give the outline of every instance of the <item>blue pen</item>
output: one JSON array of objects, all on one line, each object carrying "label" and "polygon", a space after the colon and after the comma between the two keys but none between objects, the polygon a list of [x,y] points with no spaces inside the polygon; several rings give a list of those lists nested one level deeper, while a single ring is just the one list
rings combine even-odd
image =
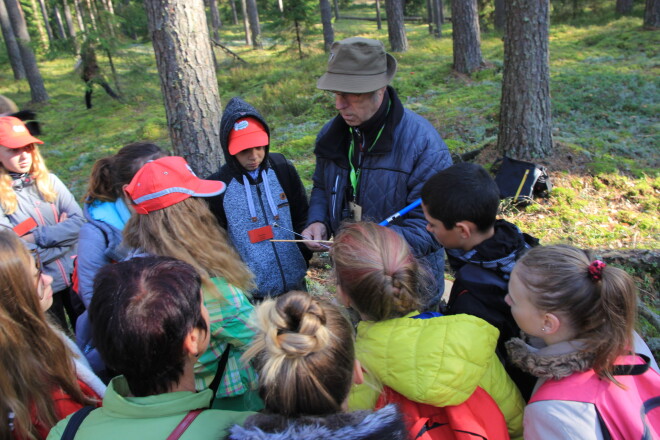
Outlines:
[{"label": "blue pen", "polygon": [[386,219],[379,223],[380,226],[387,226],[391,222],[397,218],[402,216],[421,205],[422,199],[420,198],[415,201],[407,206]]}]

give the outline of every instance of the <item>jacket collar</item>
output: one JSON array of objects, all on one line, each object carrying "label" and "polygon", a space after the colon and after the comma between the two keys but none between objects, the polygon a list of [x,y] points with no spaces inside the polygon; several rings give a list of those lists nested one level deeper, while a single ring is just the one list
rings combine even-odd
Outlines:
[{"label": "jacket collar", "polygon": [[513,338],[505,343],[511,361],[522,370],[539,378],[547,379],[552,378],[557,380],[571,375],[576,372],[586,371],[593,368],[594,354],[585,350],[584,343],[576,340],[563,342],[547,346],[539,349],[529,345],[519,338]]}]

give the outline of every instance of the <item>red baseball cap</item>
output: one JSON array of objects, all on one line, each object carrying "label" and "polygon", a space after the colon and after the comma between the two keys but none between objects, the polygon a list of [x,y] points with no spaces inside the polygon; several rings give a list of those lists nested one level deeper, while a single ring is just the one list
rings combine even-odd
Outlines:
[{"label": "red baseball cap", "polygon": [[2,146],[13,149],[21,148],[34,143],[41,144],[44,142],[32,136],[24,123],[20,119],[9,116],[4,117],[0,117],[0,146]]},{"label": "red baseball cap", "polygon": [[267,146],[269,143],[269,137],[262,123],[254,117],[245,117],[237,120],[234,125],[229,135],[229,146],[228,148],[230,155],[235,155],[243,150],[256,147]]},{"label": "red baseball cap", "polygon": [[199,179],[194,173],[184,158],[176,156],[169,156],[148,162],[138,171],[126,188],[126,191],[133,201],[135,211],[140,214],[145,214],[171,206],[190,197],[211,197],[223,193],[227,186],[221,181]]}]

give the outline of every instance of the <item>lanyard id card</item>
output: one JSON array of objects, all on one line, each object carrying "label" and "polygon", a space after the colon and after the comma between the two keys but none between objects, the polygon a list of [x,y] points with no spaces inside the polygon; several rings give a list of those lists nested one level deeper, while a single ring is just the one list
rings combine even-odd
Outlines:
[{"label": "lanyard id card", "polygon": [[263,227],[251,230],[248,231],[248,235],[251,243],[258,243],[266,240],[273,239],[274,235],[273,229],[271,225],[268,225]]},{"label": "lanyard id card", "polygon": [[352,202],[349,202],[349,209],[351,213],[352,217],[353,220],[357,222],[361,221],[362,215],[362,207],[354,202],[350,201]]}]

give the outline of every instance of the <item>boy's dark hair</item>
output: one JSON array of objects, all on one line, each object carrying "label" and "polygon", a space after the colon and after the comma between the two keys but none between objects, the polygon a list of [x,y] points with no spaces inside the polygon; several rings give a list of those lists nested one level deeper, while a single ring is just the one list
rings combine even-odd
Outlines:
[{"label": "boy's dark hair", "polygon": [[451,166],[441,171],[432,177],[424,184],[421,194],[422,200],[429,215],[442,222],[446,229],[451,230],[459,221],[469,221],[475,224],[479,232],[485,232],[495,224],[499,206],[499,189],[487,170],[477,164],[463,162]]},{"label": "boy's dark hair", "polygon": [[183,348],[184,339],[193,328],[209,331],[207,324],[202,315],[200,301],[201,277],[191,265],[169,257],[145,257],[106,266],[99,271],[94,281],[94,293],[89,312],[96,346],[104,361],[110,368],[125,376],[132,394],[136,396],[145,396],[167,392],[171,385],[179,382],[184,371],[185,355]]}]

